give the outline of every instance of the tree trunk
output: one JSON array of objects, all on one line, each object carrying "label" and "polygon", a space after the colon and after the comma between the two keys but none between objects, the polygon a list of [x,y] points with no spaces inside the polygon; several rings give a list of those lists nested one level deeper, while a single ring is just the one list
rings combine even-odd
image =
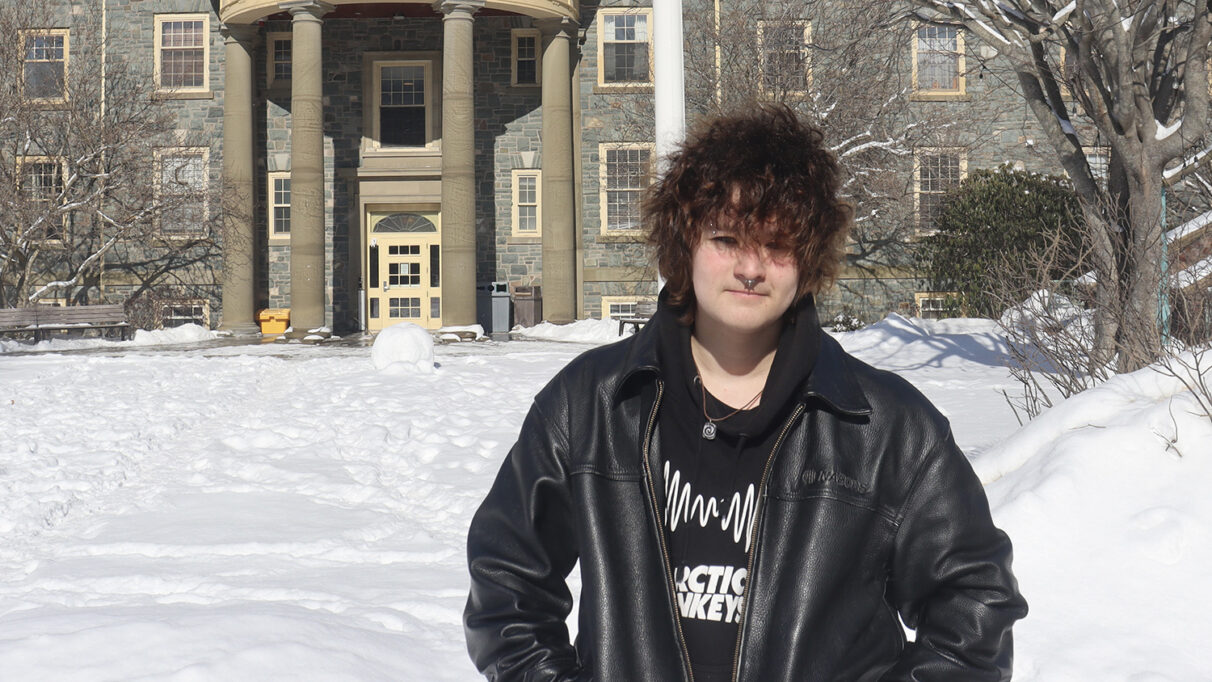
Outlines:
[{"label": "tree trunk", "polygon": [[1129,198],[1127,221],[1127,256],[1122,276],[1125,312],[1121,325],[1117,369],[1121,372],[1130,372],[1142,368],[1155,360],[1161,352],[1159,305],[1162,284],[1163,236],[1161,226],[1161,174],[1159,170],[1128,174]]}]

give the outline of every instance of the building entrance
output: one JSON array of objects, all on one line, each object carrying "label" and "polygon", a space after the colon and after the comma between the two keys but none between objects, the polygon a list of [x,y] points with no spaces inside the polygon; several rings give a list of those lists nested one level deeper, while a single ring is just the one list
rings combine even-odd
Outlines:
[{"label": "building entrance", "polygon": [[376,332],[399,322],[408,321],[428,329],[436,329],[442,326],[440,218],[438,210],[386,210],[368,209],[365,222],[367,226],[365,264],[367,275],[367,331]]}]

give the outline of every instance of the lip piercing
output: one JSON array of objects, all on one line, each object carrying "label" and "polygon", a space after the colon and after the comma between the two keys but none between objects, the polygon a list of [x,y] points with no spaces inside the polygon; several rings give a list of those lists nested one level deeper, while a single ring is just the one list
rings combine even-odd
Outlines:
[{"label": "lip piercing", "polygon": [[756,279],[747,279],[743,278],[741,280],[746,290],[752,291],[756,285],[757,281]]}]

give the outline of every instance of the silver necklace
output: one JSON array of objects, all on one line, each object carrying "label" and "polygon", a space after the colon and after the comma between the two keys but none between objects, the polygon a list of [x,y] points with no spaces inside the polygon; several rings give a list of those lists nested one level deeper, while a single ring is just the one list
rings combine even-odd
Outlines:
[{"label": "silver necklace", "polygon": [[709,415],[706,408],[706,394],[704,385],[700,375],[696,375],[695,380],[699,384],[701,393],[703,414],[705,421],[702,430],[702,437],[707,440],[715,440],[717,433],[717,423],[724,421],[749,408],[757,402],[765,389],[761,390],[755,395],[743,406],[722,417],[714,418]]}]

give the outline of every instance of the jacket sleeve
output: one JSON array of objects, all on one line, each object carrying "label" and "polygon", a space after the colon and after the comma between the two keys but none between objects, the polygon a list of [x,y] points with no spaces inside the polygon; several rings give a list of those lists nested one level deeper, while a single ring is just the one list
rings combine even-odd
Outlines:
[{"label": "jacket sleeve", "polygon": [[896,535],[888,595],[908,626],[916,630],[915,642],[909,643],[895,665],[881,679],[885,681],[997,681],[1010,679],[1012,660],[1011,625],[1026,614],[1027,608],[1011,572],[1011,546],[1007,535],[993,525],[985,493],[971,466],[955,444],[948,430],[945,436],[920,468],[909,494]]},{"label": "jacket sleeve", "polygon": [[467,548],[471,582],[470,593],[464,615],[465,633],[469,652],[478,669],[491,681],[550,681],[575,679],[580,669],[565,622],[573,603],[566,579],[578,556],[570,501],[566,433],[554,425],[535,402],[525,420],[518,440],[507,456],[488,494],[470,524]]}]

